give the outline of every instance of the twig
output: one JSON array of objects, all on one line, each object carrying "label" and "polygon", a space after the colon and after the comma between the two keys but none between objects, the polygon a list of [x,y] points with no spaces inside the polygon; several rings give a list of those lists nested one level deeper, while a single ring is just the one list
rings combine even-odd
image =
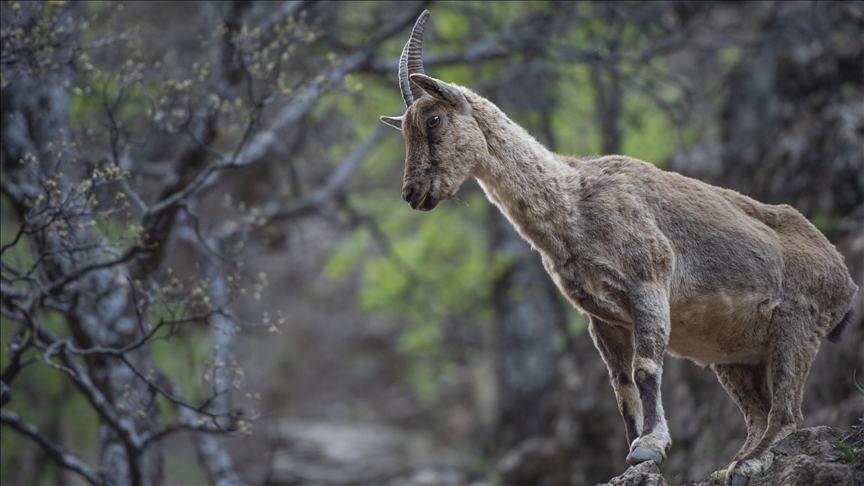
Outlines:
[{"label": "twig", "polygon": [[[69,352],[63,347],[69,342],[65,340],[58,340],[46,350],[46,360],[49,365],[69,375],[73,383],[85,397],[101,418],[118,433],[127,450],[142,450],[142,441],[135,430],[131,423],[128,423],[114,412],[114,406],[102,393],[91,380],[89,376],[72,358]],[[48,351],[56,349],[64,365],[60,365],[51,360]]]},{"label": "twig", "polygon": [[14,412],[7,410],[0,410],[0,422],[7,425],[20,433],[29,437],[39,444],[45,452],[61,466],[76,472],[85,478],[93,485],[102,485],[106,484],[104,478],[93,468],[68,452],[63,448],[49,439],[40,432],[36,426],[22,419]]},{"label": "twig", "polygon": [[262,217],[269,221],[279,221],[307,213],[317,208],[332,198],[344,185],[357,167],[379,142],[386,130],[385,125],[379,125],[371,136],[356,147],[340,164],[330,176],[325,183],[308,195],[298,200],[289,202],[285,207],[278,209],[275,204],[270,206],[263,211]]}]

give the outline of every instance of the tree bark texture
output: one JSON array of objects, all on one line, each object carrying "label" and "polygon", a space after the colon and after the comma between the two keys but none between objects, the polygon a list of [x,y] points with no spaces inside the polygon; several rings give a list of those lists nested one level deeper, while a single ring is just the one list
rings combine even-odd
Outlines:
[{"label": "tree bark texture", "polygon": [[[35,201],[41,190],[41,185],[53,170],[68,172],[74,169],[66,165],[60,166],[47,146],[69,140],[66,120],[68,101],[64,90],[58,86],[64,77],[49,75],[37,77],[23,76],[3,90],[1,115],[3,120],[2,149],[9,193],[22,217],[28,213],[24,200]],[[120,280],[112,269],[95,269],[67,283],[64,295],[70,310],[65,317],[78,347],[86,348],[95,346],[119,348],[139,338],[141,330],[135,320],[127,315],[132,305],[128,282]],[[109,403],[118,410],[125,423],[138,432],[153,430],[160,418],[150,389],[117,357],[92,355],[87,361],[87,369],[95,385]],[[40,269],[47,282],[57,282],[78,275],[83,270],[104,260],[101,249],[106,244],[98,233],[87,226],[85,230],[72,227],[66,238],[50,228],[30,235],[30,242],[36,257],[51,254],[51,258],[44,261]],[[142,452],[122,437],[114,427],[102,421],[99,426],[100,452],[100,468],[108,481],[115,484],[155,484],[161,481],[161,455],[156,444]],[[152,366],[149,354],[143,348],[127,353],[126,357],[132,365],[146,373]],[[34,154],[38,160],[30,165],[18,162],[28,158],[27,154]],[[93,248],[67,253],[69,246],[89,246]]]},{"label": "tree bark texture", "polygon": [[[56,149],[71,143],[67,117],[69,102],[63,83],[72,80],[73,71],[67,65],[54,71],[38,72],[12,65],[4,67],[3,77],[9,82],[0,95],[2,122],[2,159],[5,176],[4,189],[23,221],[30,211],[28,205],[43,192],[43,184],[55,173],[64,172],[57,189],[65,193],[69,186],[84,169],[58,157]],[[141,329],[130,314],[134,315],[128,282],[119,279],[111,268],[84,270],[105,260],[102,249],[109,244],[87,224],[71,224],[66,233],[53,225],[29,235],[34,258],[47,255],[39,269],[45,282],[55,283],[68,279],[68,283],[61,287],[63,302],[69,309],[65,317],[78,347],[87,348],[95,346],[115,348],[128,344],[140,336]],[[153,444],[143,451],[136,442],[138,433],[154,430],[159,422],[159,413],[148,385],[134,375],[131,369],[117,357],[92,355],[87,358],[87,371],[98,391],[119,416],[121,425],[129,430],[120,432],[100,414],[99,436],[100,448],[100,471],[108,484],[157,484],[161,482],[162,458],[159,444]],[[145,347],[125,354],[129,363],[145,373],[153,366]],[[88,249],[69,251],[70,247],[80,247]],[[75,8],[63,12],[74,16]],[[52,214],[42,214],[40,218],[50,218]],[[70,208],[75,212],[84,212],[79,208]]]}]

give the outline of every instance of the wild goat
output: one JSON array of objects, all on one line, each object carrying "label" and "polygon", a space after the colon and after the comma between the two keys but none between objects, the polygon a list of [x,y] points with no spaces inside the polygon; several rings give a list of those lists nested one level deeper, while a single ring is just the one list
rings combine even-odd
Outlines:
[{"label": "wild goat", "polygon": [[747,440],[724,472],[748,477],[759,472],[771,462],[770,446],[802,425],[802,388],[823,336],[836,341],[851,318],[850,303],[857,289],[840,255],[823,235],[792,207],[765,205],[738,193],[658,169],[649,163],[618,155],[579,159],[551,153],[486,99],[468,89],[425,76],[421,57],[423,33],[429,14],[426,10],[418,19],[399,61],[399,85],[407,110],[402,117],[380,117],[386,123],[402,131],[407,147],[402,197],[414,209],[427,211],[453,195],[469,174],[477,178],[489,198],[542,257],[545,268],[563,294],[590,317],[589,331],[607,366],[631,449],[625,461],[631,465],[650,460],[663,462],[671,443],[661,401],[662,364],[665,351],[710,367],[746,417]]}]

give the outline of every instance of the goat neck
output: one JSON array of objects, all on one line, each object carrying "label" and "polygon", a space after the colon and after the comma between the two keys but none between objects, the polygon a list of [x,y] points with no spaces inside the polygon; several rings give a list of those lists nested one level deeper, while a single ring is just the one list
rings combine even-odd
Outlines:
[{"label": "goat neck", "polygon": [[574,219],[576,211],[576,201],[574,188],[578,187],[579,175],[578,169],[562,161],[561,157],[548,150],[521,127],[512,121],[493,103],[465,89],[466,96],[474,111],[474,116],[484,136],[488,155],[479,158],[472,173],[479,182],[488,197],[514,225],[520,234],[536,248],[551,254],[561,254],[567,251],[561,240],[560,228],[564,227],[560,222]]}]

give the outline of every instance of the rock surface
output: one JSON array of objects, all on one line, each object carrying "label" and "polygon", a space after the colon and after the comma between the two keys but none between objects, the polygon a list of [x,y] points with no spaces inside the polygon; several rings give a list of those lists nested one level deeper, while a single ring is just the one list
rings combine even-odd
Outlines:
[{"label": "rock surface", "polygon": [[283,419],[269,434],[277,452],[273,456],[266,484],[293,485],[319,484],[336,485],[355,485],[412,484],[420,485],[443,484],[464,484],[468,482],[467,476],[451,464],[458,464],[457,458],[445,451],[436,450],[426,438],[390,427],[370,424],[357,425],[290,419]]},{"label": "rock surface", "polygon": [[[848,431],[826,426],[821,426],[799,430],[773,446],[774,462],[763,474],[751,478],[749,484],[763,486],[827,486],[860,485],[864,480],[864,426],[855,426]],[[715,483],[708,481],[704,481],[697,486],[708,486]]]},{"label": "rock surface", "polygon": [[[748,484],[754,486],[858,486],[864,484],[864,425],[857,425],[846,431],[837,428],[824,426],[802,429],[788,436],[773,447],[774,462],[763,474],[751,477]],[[600,486],[649,486],[668,485],[657,465],[652,462],[647,462],[630,468],[623,474]],[[724,482],[710,478],[697,483],[690,483],[696,486],[716,486]]]},{"label": "rock surface", "polygon": [[667,486],[667,482],[661,473],[658,465],[651,460],[629,468],[625,473],[612,479],[609,483],[604,483],[597,486]]}]

